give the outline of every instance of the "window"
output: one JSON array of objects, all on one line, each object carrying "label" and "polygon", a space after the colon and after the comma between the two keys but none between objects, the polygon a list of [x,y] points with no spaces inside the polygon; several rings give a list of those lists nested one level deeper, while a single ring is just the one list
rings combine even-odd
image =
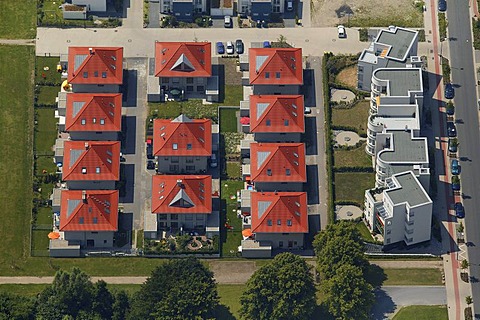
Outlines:
[{"label": "window", "polygon": [[386,233],[388,234],[391,234],[391,230],[389,229],[388,228]]},{"label": "window", "polygon": [[83,72],[83,78],[88,78],[88,72]]},{"label": "window", "polygon": [[287,221],[287,226],[291,227],[292,225],[292,221],[293,220],[289,219]]},{"label": "window", "polygon": [[188,166],[187,164],[186,169],[188,171],[195,171],[195,166]]},{"label": "window", "polygon": [[284,126],[289,126],[289,120],[284,120]]},{"label": "window", "polygon": [[178,150],[178,144],[177,143],[173,143],[172,147],[174,151],[175,150]]},{"label": "window", "polygon": [[187,150],[192,150],[192,145],[193,144],[189,143],[187,145]]},{"label": "window", "polygon": [[98,71],[94,71],[94,77],[98,77],[99,76]]},{"label": "window", "polygon": [[102,78],[107,78],[107,72],[102,72]]},{"label": "window", "polygon": [[270,219],[267,220],[267,225],[270,226],[272,226],[272,220]]},{"label": "window", "polygon": [[82,167],[82,172],[81,170],[82,174],[86,174],[87,172],[87,168],[86,167]]},{"label": "window", "polygon": [[185,220],[193,220],[193,215],[192,214],[189,214],[185,215]]},{"label": "window", "polygon": [[269,72],[265,72],[265,78],[268,78],[266,79],[270,78],[270,73]]},{"label": "window", "polygon": [[159,214],[158,216],[158,220],[167,220],[167,215],[163,214]]},{"label": "window", "polygon": [[96,118],[93,118],[92,120],[95,125],[96,122]]},{"label": "window", "polygon": [[176,229],[177,227],[178,229],[178,222],[171,222],[171,227]]},{"label": "window", "polygon": [[279,248],[282,248],[283,246],[283,241],[279,241]]},{"label": "window", "polygon": [[100,174],[101,170],[100,167],[96,167],[96,174]]},{"label": "window", "polygon": [[86,125],[86,119],[81,119],[81,125]]},{"label": "window", "polygon": [[193,157],[187,157],[186,159],[186,163],[190,163],[190,164],[194,162],[194,161]]},{"label": "window", "polygon": [[271,121],[272,120],[268,119],[266,121],[266,126],[271,126]]},{"label": "window", "polygon": [[107,162],[111,164],[112,162],[113,161],[109,158],[107,158]]},{"label": "window", "polygon": [[289,176],[291,175],[291,173],[290,169],[286,169],[286,175]]},{"label": "window", "polygon": [[161,83],[164,84],[168,84],[169,82],[169,78],[161,78]]},{"label": "window", "polygon": [[170,217],[171,220],[178,220],[178,214],[171,214]]},{"label": "window", "polygon": [[267,169],[267,170],[266,172],[268,176],[272,176],[272,170],[271,169]]},{"label": "window", "polygon": [[363,66],[358,66],[358,71],[359,73],[363,72],[364,69]]},{"label": "window", "polygon": [[171,163],[179,163],[179,157],[171,157]]},{"label": "window", "polygon": [[103,119],[100,119],[100,125],[104,125],[105,123],[105,119],[101,118]]},{"label": "window", "polygon": [[169,167],[169,171],[172,172],[178,172],[179,168],[179,166],[177,165],[170,165]]},{"label": "window", "polygon": [[277,225],[279,225],[280,227],[281,223],[281,219],[277,219]]},{"label": "window", "polygon": [[104,244],[108,243],[107,242],[107,240],[104,240]]},{"label": "window", "polygon": [[189,92],[193,92],[194,90],[194,86],[186,86],[186,91]]},{"label": "window", "polygon": [[281,77],[281,73],[280,72],[276,72],[276,78],[279,79]]},{"label": "window", "polygon": [[193,78],[189,77],[191,78],[187,78],[186,81],[187,84],[193,84]]},{"label": "window", "polygon": [[197,92],[204,92],[205,91],[204,86],[197,86]]},{"label": "window", "polygon": [[79,224],[84,224],[84,217],[80,217],[79,220]]},{"label": "window", "polygon": [[98,222],[98,218],[97,217],[93,217],[93,224],[97,224]]}]

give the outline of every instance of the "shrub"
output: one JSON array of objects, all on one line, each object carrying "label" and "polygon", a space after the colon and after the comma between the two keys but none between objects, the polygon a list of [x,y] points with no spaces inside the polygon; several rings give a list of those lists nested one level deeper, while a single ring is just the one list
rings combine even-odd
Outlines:
[{"label": "shrub", "polygon": [[361,42],[367,42],[369,41],[368,34],[368,29],[366,28],[362,28],[360,29],[359,30],[359,38]]}]

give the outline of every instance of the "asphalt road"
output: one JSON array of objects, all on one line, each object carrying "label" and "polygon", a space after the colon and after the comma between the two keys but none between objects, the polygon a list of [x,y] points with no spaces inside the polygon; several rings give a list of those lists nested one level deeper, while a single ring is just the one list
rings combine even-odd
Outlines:
[{"label": "asphalt road", "polygon": [[[464,123],[457,123],[457,129],[459,142],[459,156],[461,160],[461,184],[464,197],[463,201],[466,213],[465,222],[467,240],[475,245],[468,248],[468,259],[471,265],[471,275],[478,278],[480,274],[480,217],[476,211],[480,206],[480,191],[477,187],[480,180],[480,142],[478,109],[476,101],[476,86],[474,73],[475,69],[473,57],[471,31],[468,1],[458,1],[448,7],[448,35],[450,39],[450,63],[452,70],[452,81],[456,88],[455,96],[456,116],[457,122],[460,118]],[[474,304],[477,308],[477,313],[480,312],[480,282],[472,282],[472,292],[474,300]]]}]

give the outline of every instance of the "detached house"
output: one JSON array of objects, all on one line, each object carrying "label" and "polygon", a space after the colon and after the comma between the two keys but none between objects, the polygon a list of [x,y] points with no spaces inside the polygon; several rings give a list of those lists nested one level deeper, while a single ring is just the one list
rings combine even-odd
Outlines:
[{"label": "detached house", "polygon": [[63,116],[66,120],[59,124],[59,131],[65,131],[69,133],[72,140],[118,140],[118,134],[121,130],[121,121],[122,95],[118,93],[117,94],[95,93],[70,93],[66,94],[66,100],[59,101],[58,116]]},{"label": "detached house", "polygon": [[118,181],[120,177],[120,142],[116,141],[65,141],[63,148],[64,153],[62,161],[62,180],[66,181],[68,188],[72,190],[83,190],[90,189],[94,190],[115,189],[115,181]]},{"label": "detached house", "polygon": [[211,120],[207,119],[191,119],[184,115],[181,115],[173,120],[168,120],[158,119],[154,120],[154,137],[153,154],[158,158],[158,172],[165,173],[196,173],[206,171],[208,159],[212,154],[212,127]]},{"label": "detached house", "polygon": [[244,85],[249,85],[253,86],[253,93],[256,95],[267,94],[282,95],[294,95],[299,94],[300,87],[303,83],[302,54],[301,48],[250,48],[248,56],[248,64],[244,57],[240,62],[240,67],[242,71],[248,71],[248,79],[244,76],[243,81]]},{"label": "detached house", "polygon": [[156,228],[145,228],[145,238],[155,239],[161,236],[161,231],[169,232],[174,234],[178,232],[189,231],[194,231],[205,234],[209,217],[212,213],[212,180],[211,176],[205,175],[154,175],[152,182],[152,191],[151,212],[156,215]]},{"label": "detached house", "polygon": [[69,47],[68,58],[68,82],[72,87],[72,92],[119,92],[119,87],[123,81],[123,47]]},{"label": "detached house", "polygon": [[248,239],[242,241],[242,256],[247,257],[270,256],[272,249],[301,249],[304,245],[304,239],[308,229],[307,200],[307,194],[304,192],[251,192],[251,215],[247,219],[250,225],[244,223],[244,227],[251,229],[252,236]]},{"label": "detached house", "polygon": [[254,140],[258,142],[295,142],[300,141],[300,136],[305,130],[304,107],[304,100],[302,95],[251,95],[249,101],[242,101],[240,116],[249,120],[241,124],[244,133],[254,133]]},{"label": "detached house", "polygon": [[250,164],[246,164],[242,166],[243,177],[246,181],[254,184],[255,190],[260,191],[302,191],[302,185],[306,180],[305,147],[303,143],[250,143]]},{"label": "detached house", "polygon": [[207,0],[160,0],[160,12],[167,14],[172,14],[178,21],[193,22],[195,15],[199,15],[207,11]]},{"label": "detached house", "polygon": [[163,101],[169,99],[205,98],[208,101],[218,101],[219,89],[218,76],[212,75],[211,52],[211,43],[207,42],[155,42],[155,53],[154,70],[150,70],[154,77],[150,76],[148,80],[148,101]]}]

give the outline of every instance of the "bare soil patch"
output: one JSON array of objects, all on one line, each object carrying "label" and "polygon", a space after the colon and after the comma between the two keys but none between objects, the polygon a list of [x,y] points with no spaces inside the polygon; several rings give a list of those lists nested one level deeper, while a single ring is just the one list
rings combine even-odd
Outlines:
[{"label": "bare soil patch", "polygon": [[356,88],[357,84],[357,75],[358,69],[357,71],[357,66],[355,63],[355,65],[345,68],[339,72],[339,73],[336,77],[336,81],[341,84],[354,88]]},{"label": "bare soil patch", "polygon": [[346,0],[311,0],[311,16],[312,26],[317,27],[321,27],[334,26],[340,24],[352,27],[386,27],[390,25],[394,25],[406,27],[423,27],[423,14],[421,8],[424,2],[412,0],[351,0],[347,2]]}]

